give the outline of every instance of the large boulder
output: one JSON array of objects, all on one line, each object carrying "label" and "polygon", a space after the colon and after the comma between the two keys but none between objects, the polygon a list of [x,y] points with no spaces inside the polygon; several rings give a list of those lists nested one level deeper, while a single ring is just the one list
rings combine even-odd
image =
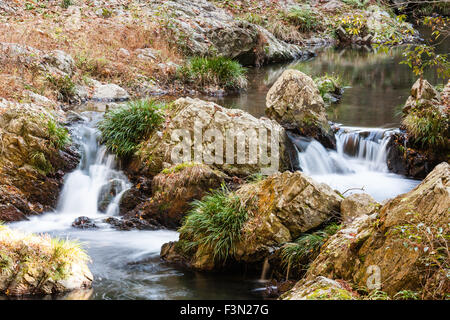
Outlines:
[{"label": "large boulder", "polygon": [[49,236],[43,235],[39,236],[27,234],[0,225],[0,293],[12,296],[56,294],[84,288],[90,288],[93,277],[87,265],[89,259],[78,244],[67,241],[53,241]]},{"label": "large boulder", "polygon": [[64,173],[73,170],[78,164],[78,155],[76,151],[66,146],[59,146],[56,131],[60,133],[65,129],[58,128],[57,121],[58,115],[54,112],[34,104],[22,104],[9,102],[5,100],[0,102],[0,220],[9,221],[21,220],[27,216],[41,213],[55,207],[60,189],[62,185]]},{"label": "large boulder", "polygon": [[303,55],[302,49],[298,46],[286,43],[275,38],[272,34],[262,27],[234,18],[232,14],[223,9],[216,6],[212,2],[204,0],[189,1],[185,0],[177,0],[165,1],[152,1],[148,14],[153,17],[170,14],[174,36],[185,40],[177,42],[190,54],[199,56],[216,55],[224,56],[239,60],[242,64],[249,65],[293,59]]},{"label": "large boulder", "polygon": [[[341,197],[325,184],[318,183],[300,172],[285,172],[275,174],[261,181],[245,184],[232,195],[239,199],[241,205],[248,213],[248,217],[242,226],[240,240],[234,244],[234,249],[227,263],[243,263],[261,266],[263,261],[278,247],[294,240],[301,234],[317,227],[339,214]],[[179,243],[170,243],[163,246],[161,256],[166,261],[183,264],[197,270],[210,270],[217,269],[223,266],[222,261],[215,261],[213,250],[208,251],[198,248],[192,252],[184,250],[185,244],[192,240],[197,235],[181,232]]]},{"label": "large boulder", "polygon": [[429,174],[424,181],[411,191],[392,199],[381,208],[379,214],[366,215],[356,218],[353,223],[342,229],[329,239],[325,245],[321,248],[321,252],[311,265],[306,275],[307,280],[312,280],[319,276],[323,276],[335,279],[343,279],[351,282],[358,286],[367,287],[371,290],[376,289],[384,291],[391,296],[402,290],[408,290],[419,292],[422,298],[443,298],[448,292],[449,284],[448,275],[448,248],[450,193],[450,165],[446,163],[441,163]]},{"label": "large boulder", "polygon": [[176,228],[180,226],[182,219],[190,208],[190,203],[194,200],[200,199],[209,191],[220,187],[227,177],[225,174],[208,166],[203,164],[187,163],[183,163],[164,170],[152,179],[152,197],[141,203],[133,210],[127,213],[126,216],[137,217],[141,219],[155,221],[169,228]]},{"label": "large boulder", "polygon": [[450,161],[450,146],[449,142],[450,132],[450,109],[448,101],[448,92],[450,92],[450,81],[446,84],[441,95],[427,80],[418,79],[414,84],[411,90],[411,94],[408,98],[403,108],[403,116],[402,120],[401,131],[394,134],[390,140],[387,149],[387,164],[389,169],[393,172],[417,178],[423,179],[435,166],[444,161]]},{"label": "large boulder", "polygon": [[331,147],[335,147],[335,141],[328,122],[324,102],[314,81],[307,75],[297,70],[290,69],[284,71],[267,93],[266,102],[266,113],[270,118],[275,120],[287,129],[293,130],[305,136],[311,136],[326,146]]},{"label": "large boulder", "polygon": [[141,171],[154,176],[174,164],[189,162],[205,163],[230,175],[246,176],[261,172],[268,174],[290,168],[289,142],[283,129],[277,122],[267,119],[257,119],[246,112],[238,109],[226,109],[212,102],[189,98],[181,98],[173,102],[166,118],[166,122],[143,143],[135,158],[129,167],[130,172]]}]

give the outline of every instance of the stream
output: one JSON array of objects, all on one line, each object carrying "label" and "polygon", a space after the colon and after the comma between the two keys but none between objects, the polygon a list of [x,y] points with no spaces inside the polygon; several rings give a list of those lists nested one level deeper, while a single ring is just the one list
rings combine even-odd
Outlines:
[{"label": "stream", "polygon": [[[82,292],[76,298],[91,299],[262,299],[260,288],[265,286],[256,275],[203,274],[174,268],[161,262],[159,256],[160,247],[165,242],[177,240],[178,232],[165,230],[151,231],[118,231],[101,222],[102,218],[116,215],[121,195],[131,186],[127,178],[117,167],[114,159],[98,141],[98,132],[95,127],[102,114],[98,112],[86,111],[81,113],[84,120],[73,125],[72,138],[80,147],[82,159],[77,170],[67,175],[56,211],[32,218],[28,221],[13,223],[11,227],[37,233],[45,233],[62,238],[77,239],[83,243],[92,260],[90,267],[94,276],[93,289]],[[318,53],[317,57],[310,60],[249,70],[250,85],[247,91],[241,94],[219,98],[209,98],[224,106],[241,108],[258,117],[264,115],[266,93],[275,80],[287,68],[297,67],[313,75],[337,72],[347,85],[342,101],[338,105],[329,107],[329,119],[342,125],[336,135],[337,150],[326,150],[318,141],[299,138],[293,141],[299,153],[300,164],[304,171],[318,181],[325,182],[341,192],[351,188],[362,188],[377,200],[382,201],[410,190],[420,182],[387,172],[386,163],[386,145],[390,134],[399,126],[401,105],[405,102],[415,78],[406,66],[399,65],[399,55],[388,56],[369,52],[363,49],[346,49],[342,50],[327,48]],[[91,230],[81,230],[70,227],[72,223],[78,216],[87,216],[94,219],[99,228]],[[115,196],[102,213],[97,208],[102,196],[102,189],[114,181]],[[432,74],[426,76],[433,83],[437,82],[436,76]],[[65,295],[51,298],[61,299],[70,298]]]}]

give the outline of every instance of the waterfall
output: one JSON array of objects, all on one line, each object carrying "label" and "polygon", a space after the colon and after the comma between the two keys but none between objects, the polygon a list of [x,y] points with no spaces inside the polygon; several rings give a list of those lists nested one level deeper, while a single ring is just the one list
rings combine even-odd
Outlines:
[{"label": "waterfall", "polygon": [[391,136],[394,131],[390,129],[376,129],[348,127],[341,127],[335,135],[337,150],[328,150],[316,140],[288,134],[291,140],[297,149],[299,164],[303,172],[320,182],[323,182],[344,193],[347,189],[361,189],[370,194],[379,202],[409,190],[419,182],[388,172],[386,160],[387,156],[387,146]]},{"label": "waterfall", "polygon": [[[80,146],[81,158],[78,168],[67,176],[64,186],[59,199],[57,211],[61,214],[67,214],[73,216],[81,216],[96,217],[102,212],[108,215],[117,215],[119,211],[119,206],[120,200],[125,191],[129,189],[131,185],[124,173],[116,169],[116,163],[115,156],[107,152],[107,148],[99,143],[99,133],[96,127],[99,117],[90,121],[78,124],[72,129],[72,139]],[[101,210],[100,208],[103,203],[106,207]]]}]

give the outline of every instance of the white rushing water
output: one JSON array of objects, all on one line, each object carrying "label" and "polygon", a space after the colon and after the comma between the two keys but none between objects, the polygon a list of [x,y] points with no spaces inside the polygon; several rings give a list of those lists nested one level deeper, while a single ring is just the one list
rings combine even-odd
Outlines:
[{"label": "white rushing water", "polygon": [[370,194],[379,202],[396,196],[402,193],[407,192],[417,185],[420,181],[409,179],[399,175],[388,172],[386,160],[388,143],[393,130],[365,128],[341,127],[336,134],[336,144],[337,150],[328,150],[315,140],[299,138],[295,141],[302,170],[316,180],[327,184],[341,192],[349,190],[346,195],[358,192],[365,192]]},{"label": "white rushing water", "polygon": [[[54,236],[79,240],[86,249],[92,260],[90,267],[94,275],[95,298],[105,299],[110,298],[118,298],[131,299],[137,297],[151,299],[163,298],[168,295],[160,286],[154,287],[148,284],[149,279],[154,282],[168,276],[178,276],[177,271],[160,265],[159,252],[163,243],[178,240],[178,234],[173,231],[164,230],[152,231],[118,231],[101,222],[105,217],[118,215],[118,207],[122,194],[132,186],[124,173],[117,169],[115,157],[107,152],[106,148],[98,143],[99,134],[95,126],[101,114],[85,112],[88,121],[76,125],[72,131],[72,139],[80,145],[81,159],[78,168],[73,172],[67,175],[63,189],[61,193],[56,211],[47,213],[37,217],[32,217],[27,221],[12,223],[11,227],[34,233],[48,233]],[[94,220],[99,228],[90,230],[82,230],[71,227],[72,223],[79,216],[86,216]],[[149,260],[153,272],[129,272],[130,264]],[[102,201],[106,201],[102,207]]]}]

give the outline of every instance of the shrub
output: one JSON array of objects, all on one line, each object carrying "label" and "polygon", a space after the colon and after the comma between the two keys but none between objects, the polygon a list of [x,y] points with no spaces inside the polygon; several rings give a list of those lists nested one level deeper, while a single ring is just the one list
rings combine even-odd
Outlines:
[{"label": "shrub", "polygon": [[248,217],[247,211],[241,206],[239,198],[229,191],[223,186],[221,190],[214,191],[199,200],[192,202],[192,209],[186,217],[182,227],[179,229],[180,235],[180,245],[185,252],[197,250],[198,253],[207,252],[212,252],[215,261],[225,263],[229,256],[234,254],[235,249],[235,245],[241,238],[241,230]]},{"label": "shrub", "polygon": [[47,80],[58,92],[58,99],[66,102],[70,102],[71,98],[75,95],[75,85],[74,83],[69,76],[65,75],[67,76],[56,77],[52,75],[47,75]]},{"label": "shrub", "polygon": [[165,104],[152,100],[139,100],[128,103],[116,109],[109,111],[98,125],[102,135],[102,139],[110,151],[111,151],[122,157],[127,157],[134,153],[137,149],[138,144],[150,134],[155,128],[161,124],[164,118],[163,109],[165,108]]},{"label": "shrub", "polygon": [[314,11],[308,7],[292,7],[285,15],[285,19],[289,22],[297,26],[300,31],[307,32],[318,28],[322,26],[319,19]]},{"label": "shrub", "polygon": [[179,69],[179,76],[186,82],[191,82],[197,87],[218,86],[227,89],[239,89],[247,87],[246,69],[239,64],[241,63],[225,57],[214,57],[210,58],[204,57],[196,57],[189,60],[184,66]]},{"label": "shrub", "polygon": [[425,149],[440,148],[445,148],[448,146],[449,126],[449,119],[448,115],[440,112],[440,111],[433,108],[428,108],[420,109],[419,108],[411,110],[407,116],[402,121],[402,122],[411,138],[413,143]]},{"label": "shrub", "polygon": [[55,120],[51,119],[50,118],[47,122],[47,128],[50,140],[54,148],[61,149],[63,148],[71,142],[70,136],[68,130],[65,128],[59,125]]}]

